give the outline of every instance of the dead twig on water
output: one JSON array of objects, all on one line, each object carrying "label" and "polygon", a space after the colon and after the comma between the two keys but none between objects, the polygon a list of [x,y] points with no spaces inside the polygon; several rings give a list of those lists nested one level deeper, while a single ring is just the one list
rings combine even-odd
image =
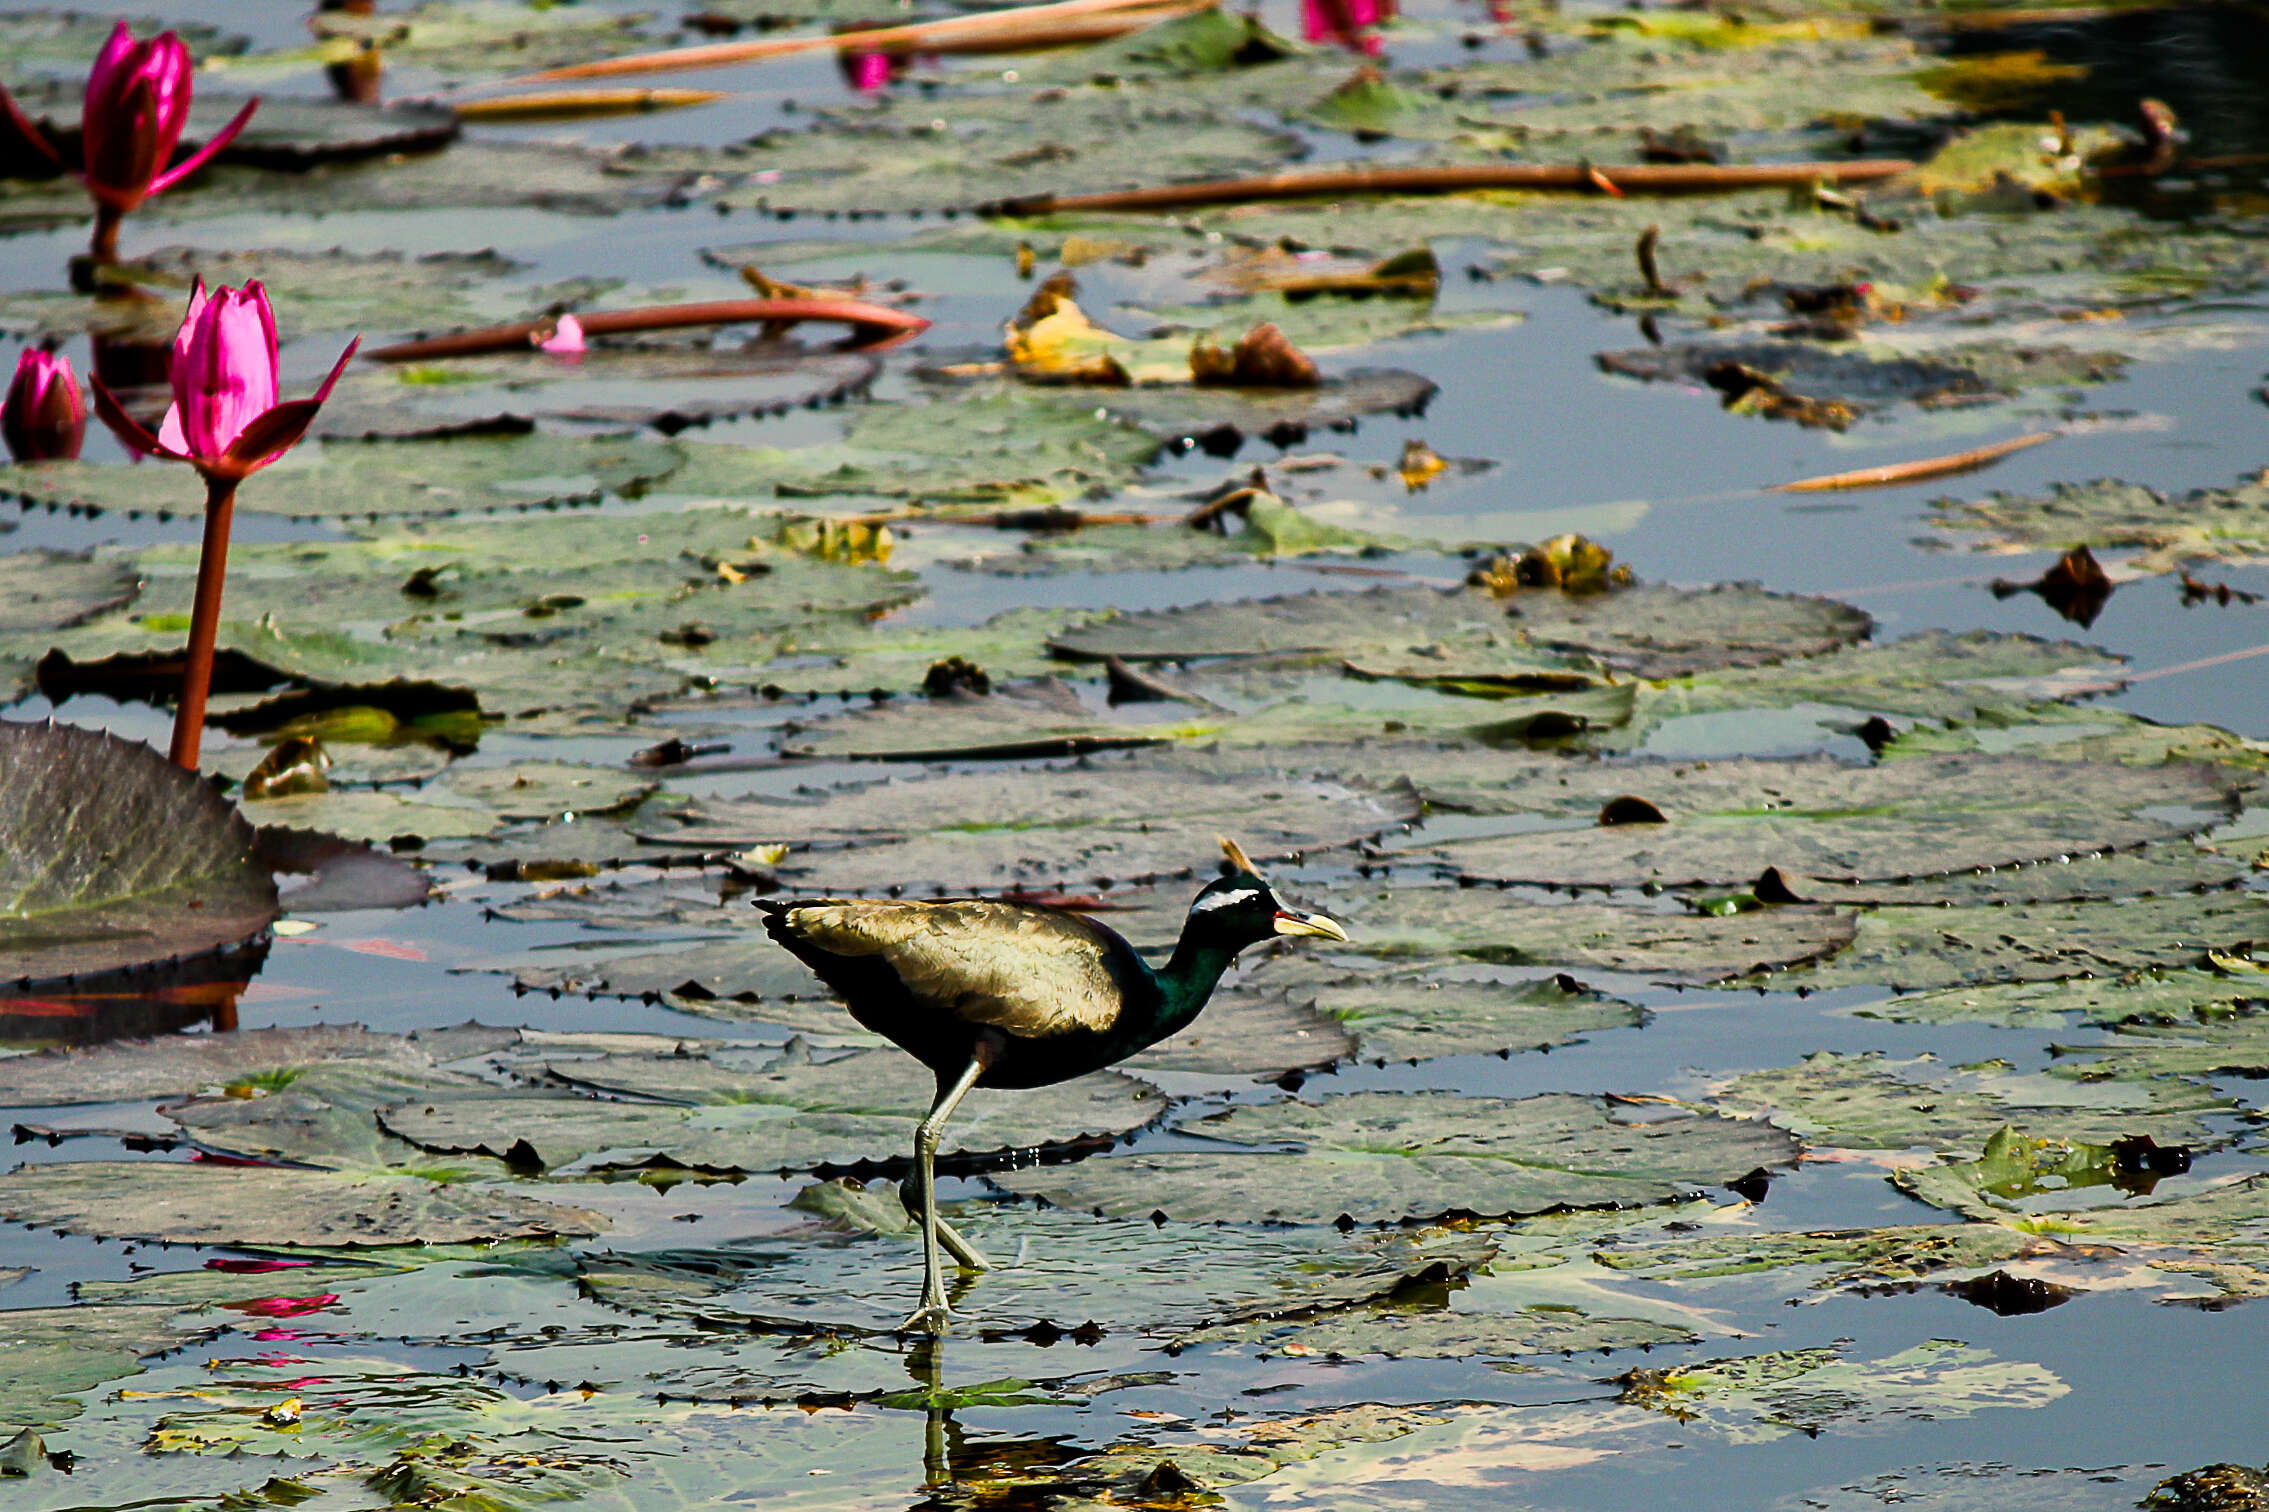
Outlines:
[{"label": "dead twig on water", "polygon": [[[712,325],[761,324],[771,333],[805,321],[841,322],[852,327],[843,344],[850,349],[876,350],[908,341],[930,327],[926,318],[865,301],[837,299],[758,299],[707,302],[576,313],[583,332],[596,335]],[[363,354],[372,359],[389,362],[428,360],[529,349],[531,337],[539,337],[554,328],[555,319],[533,319],[400,343]]]},{"label": "dead twig on water", "polygon": [[1946,477],[1981,469],[2008,455],[2056,439],[2060,431],[2040,431],[1965,452],[1921,460],[1814,477],[1773,486],[1767,491],[1778,492],[1840,491],[1889,486]]},{"label": "dead twig on water", "polygon": [[994,216],[1028,216],[1077,211],[1167,210],[1213,205],[1350,195],[1441,194],[1493,189],[1554,190],[1600,192],[1603,178],[1619,193],[1676,194],[1725,192],[1758,188],[1867,183],[1889,178],[1916,166],[1900,158],[1748,165],[1674,164],[1619,164],[1608,172],[1588,164],[1561,165],[1508,163],[1429,165],[1363,164],[1287,171],[1269,175],[1096,193],[1025,196],[978,206],[977,213]]},{"label": "dead twig on water", "polygon": [[1066,41],[1094,40],[1095,28],[1070,25],[1068,38],[1059,35],[1064,27],[1107,12],[1140,13],[1140,25],[1212,7],[1216,0],[1054,0],[1050,3],[891,27],[872,28],[828,35],[758,39],[663,50],[550,69],[510,81],[516,84],[535,84],[729,66],[815,51],[897,52],[960,51],[990,45],[998,50],[1044,47]]}]

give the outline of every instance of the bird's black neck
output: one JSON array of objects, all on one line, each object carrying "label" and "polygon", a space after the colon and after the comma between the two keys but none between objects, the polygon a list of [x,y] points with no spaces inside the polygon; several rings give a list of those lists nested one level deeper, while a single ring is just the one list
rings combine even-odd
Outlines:
[{"label": "bird's black neck", "polygon": [[1149,1023],[1140,1026],[1147,1046],[1184,1028],[1202,1012],[1221,977],[1236,957],[1238,948],[1210,940],[1193,940],[1186,931],[1167,963],[1154,974],[1160,994]]}]

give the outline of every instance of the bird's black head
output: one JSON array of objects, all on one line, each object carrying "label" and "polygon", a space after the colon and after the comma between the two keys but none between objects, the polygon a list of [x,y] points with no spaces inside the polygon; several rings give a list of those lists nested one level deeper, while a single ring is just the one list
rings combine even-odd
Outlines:
[{"label": "bird's black head", "polygon": [[1183,935],[1187,940],[1233,951],[1279,935],[1305,935],[1345,941],[1348,937],[1342,925],[1325,915],[1302,911],[1283,904],[1233,842],[1222,842],[1232,864],[1229,871],[1204,887],[1193,901]]}]

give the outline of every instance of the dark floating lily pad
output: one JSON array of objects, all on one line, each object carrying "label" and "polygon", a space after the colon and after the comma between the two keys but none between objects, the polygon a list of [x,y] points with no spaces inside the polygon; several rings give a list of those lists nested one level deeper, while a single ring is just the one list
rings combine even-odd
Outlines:
[{"label": "dark floating lily pad", "polygon": [[1935,521],[1943,528],[1977,533],[1976,547],[1997,550],[2139,549],[2143,554],[2133,565],[2144,570],[2167,570],[2183,560],[2251,561],[2269,555],[2269,483],[2255,477],[2223,489],[2200,489],[2176,498],[2139,485],[2107,480],[2054,486],[2047,495],[2031,496],[1996,492],[1976,501],[1941,500],[1934,502]]},{"label": "dark floating lily pad", "polygon": [[[380,1114],[387,1131],[437,1153],[488,1155],[522,1167],[671,1165],[711,1171],[765,1171],[900,1160],[911,1152],[913,1130],[935,1095],[932,1077],[897,1050],[864,1050],[821,1062],[799,1048],[694,1049],[682,1056],[607,1056],[587,1061],[558,1060],[548,1067],[554,1076],[591,1089],[664,1098],[691,1106],[624,1103],[577,1096],[503,1095],[404,1104]],[[986,1153],[1117,1135],[1144,1126],[1165,1112],[1164,1100],[1148,1085],[1115,1073],[1100,1073],[1036,1092],[974,1092],[948,1130],[951,1151]]]},{"label": "dark floating lily pad", "polygon": [[651,427],[669,433],[721,419],[778,414],[797,407],[838,400],[864,388],[880,369],[874,358],[850,353],[807,352],[798,347],[764,344],[743,349],[634,349],[595,346],[573,362],[532,350],[528,354],[464,358],[413,367],[355,369],[341,385],[316,419],[316,435],[355,438],[510,433],[530,430],[538,418]]},{"label": "dark floating lily pad", "polygon": [[139,575],[125,562],[37,548],[31,551],[0,555],[0,635],[25,635],[65,628],[130,603],[140,589]]},{"label": "dark floating lily pad", "polygon": [[587,1237],[604,1231],[608,1222],[598,1214],[499,1191],[433,1184],[414,1177],[340,1174],[322,1171],[161,1163],[84,1162],[27,1167],[0,1178],[0,1215],[9,1221],[108,1238],[271,1248],[473,1243],[522,1238]]},{"label": "dark floating lily pad", "polygon": [[998,1173],[990,1178],[1009,1190],[1069,1208],[1137,1218],[1155,1213],[1184,1221],[1328,1223],[1345,1216],[1359,1222],[1405,1221],[1458,1212],[1490,1217],[1668,1201],[1701,1185],[1722,1183],[1795,1158],[1795,1139],[1760,1124],[1712,1117],[1630,1118],[1608,1100],[1557,1093],[1514,1101],[1433,1093],[1373,1092],[1303,1103],[1291,1101],[1233,1109],[1188,1126],[1187,1132],[1220,1142],[1260,1147],[1295,1145],[1298,1154],[1177,1152],[1091,1159],[1074,1165]]},{"label": "dark floating lily pad", "polygon": [[219,1324],[176,1326],[177,1308],[167,1304],[57,1307],[0,1311],[0,1423],[13,1428],[50,1427],[80,1416],[86,1408],[80,1394],[140,1372],[142,1359],[201,1342],[218,1330]]},{"label": "dark floating lily pad", "polygon": [[1456,1054],[1499,1054],[1558,1046],[1598,1030],[1639,1027],[1646,1015],[1638,1006],[1592,991],[1568,975],[1514,981],[1475,965],[1385,966],[1377,962],[1354,967],[1299,952],[1267,960],[1227,1001],[1234,1004],[1250,993],[1302,1006],[1343,1026],[1357,1041],[1363,1058],[1412,1061]]},{"label": "dark floating lily pad", "polygon": [[0,855],[0,980],[31,982],[114,971],[221,949],[261,933],[279,912],[273,880],[254,855],[253,830],[225,799],[145,745],[74,727],[0,722],[0,831],[10,838]]},{"label": "dark floating lily pad", "polygon": [[160,1037],[0,1060],[0,1106],[33,1106],[146,1101],[181,1098],[244,1081],[259,1074],[328,1061],[424,1061],[395,1036],[376,1035],[356,1024],[333,1027],[250,1029],[228,1034]]},{"label": "dark floating lily pad", "polygon": [[[496,512],[595,503],[607,492],[622,493],[666,476],[682,462],[682,453],[668,442],[640,437],[539,434],[423,440],[336,440],[300,448],[246,482],[238,493],[238,509],[303,518],[371,519]],[[192,516],[203,513],[203,484],[190,469],[68,462],[0,469],[0,493],[20,500],[87,511]]]},{"label": "dark floating lily pad", "polygon": [[1975,405],[2007,397],[2023,387],[2105,381],[2118,375],[2127,359],[2115,353],[2082,353],[2063,348],[2018,348],[1984,343],[1939,348],[1923,355],[1873,354],[1792,341],[1740,341],[1601,353],[1598,364],[1610,373],[1651,381],[1698,380],[1720,391],[1728,407],[1841,428],[1858,415],[1904,400],[1928,409]]},{"label": "dark floating lily pad", "polygon": [[1058,636],[1050,644],[1059,655],[1081,660],[1163,661],[1226,656],[1302,655],[1360,662],[1366,657],[1397,656],[1413,645],[1438,647],[1439,674],[1482,676],[1511,664],[1524,671],[1533,669],[1539,651],[1652,679],[1716,668],[1763,664],[1830,651],[1864,637],[1871,623],[1863,613],[1832,601],[1737,587],[1693,591],[1642,585],[1583,596],[1538,589],[1503,600],[1470,589],[1384,588],[1349,594],[1317,593],[1119,615]]},{"label": "dark floating lily pad", "polygon": [[[1559,822],[1545,831],[1451,844],[1445,851],[1462,876],[1478,880],[1605,886],[1738,884],[1776,866],[1786,875],[1852,881],[1903,879],[2117,849],[2204,830],[2228,817],[2233,781],[2197,765],[2142,767],[2001,757],[1921,759],[1858,767],[1823,758],[1789,761],[1729,760],[1523,772],[1501,787],[1484,778],[1455,785],[1421,784],[1429,804],[1482,814],[1516,814]],[[1606,804],[1632,793],[1650,802],[1665,821],[1646,825],[1587,823]]]}]

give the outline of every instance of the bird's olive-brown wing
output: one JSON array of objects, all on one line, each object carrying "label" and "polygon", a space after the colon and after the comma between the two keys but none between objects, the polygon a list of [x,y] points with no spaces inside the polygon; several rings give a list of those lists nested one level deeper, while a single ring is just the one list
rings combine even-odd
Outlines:
[{"label": "bird's olive-brown wing", "polygon": [[1107,938],[1077,916],[991,901],[915,902],[856,900],[802,905],[786,911],[785,923],[811,945],[844,957],[881,957],[917,1001],[967,1021],[1026,1038],[1111,1027],[1119,1005],[1117,987],[1107,964]]}]

